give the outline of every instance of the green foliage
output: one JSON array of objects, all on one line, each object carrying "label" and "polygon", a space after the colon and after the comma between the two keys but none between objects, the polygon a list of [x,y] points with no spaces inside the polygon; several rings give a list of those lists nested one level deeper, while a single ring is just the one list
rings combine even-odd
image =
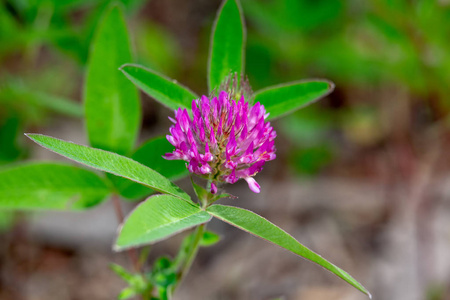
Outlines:
[{"label": "green foliage", "polygon": [[260,102],[270,114],[268,119],[274,119],[295,111],[296,110],[306,106],[322,98],[332,92],[334,88],[334,84],[328,81],[320,80],[316,80],[312,81],[303,81],[288,83],[276,86],[266,88],[255,93],[255,101]]},{"label": "green foliage", "polygon": [[[191,178],[191,182],[195,193],[197,197],[202,204],[203,207],[206,207],[219,200],[225,198],[238,198],[228,193],[223,193],[211,194],[208,190],[197,184]],[[207,187],[210,188],[210,186]]]},{"label": "green foliage", "polygon": [[110,268],[120,277],[125,281],[129,283],[130,282],[131,282],[134,278],[133,274],[129,272],[121,266],[116,264],[110,264]]},{"label": "green foliage", "polygon": [[[134,274],[127,271],[123,268],[117,265],[111,265],[112,269],[125,281],[130,285],[119,294],[119,299],[127,299],[132,296],[141,295],[145,299],[150,299],[151,292],[154,288],[159,296],[159,300],[169,299],[173,293],[174,288],[179,284],[182,279],[183,268],[189,260],[192,249],[192,243],[195,242],[197,231],[193,231],[184,238],[179,251],[175,259],[164,256],[157,258],[149,272]],[[210,231],[201,232],[201,238],[198,245],[202,247],[208,247],[213,245],[219,241],[220,237],[216,234]]]},{"label": "green foliage", "polygon": [[187,201],[191,201],[189,196],[183,191],[163,176],[150,168],[143,165],[129,158],[110,152],[77,144],[38,134],[27,134],[28,137],[40,145],[63,156],[88,166],[126,178],[147,186],[157,191],[169,194]]},{"label": "green foliage", "polygon": [[129,272],[125,269],[119,265],[115,264],[111,264],[110,267],[114,272],[126,282],[129,286],[125,288],[120,292],[118,296],[118,300],[123,300],[128,299],[137,295],[146,294],[151,293],[152,286],[148,282],[141,274],[134,274]]},{"label": "green foliage", "polygon": [[[88,49],[96,24],[101,13],[111,1],[107,0],[92,0],[58,1],[54,0],[48,1],[10,1],[0,6],[0,26],[2,30],[0,34],[0,57],[13,53],[25,54],[26,58],[36,58],[40,46],[45,46],[53,50],[58,50],[63,53],[83,64],[86,62]],[[120,0],[121,4],[126,8],[127,12],[132,13],[143,4],[144,0]],[[78,14],[82,11],[82,18],[73,18],[73,14]]]},{"label": "green foliage", "polygon": [[297,111],[291,115],[281,118],[278,123],[280,125],[278,131],[290,137],[293,144],[299,147],[310,147],[319,145],[325,141],[329,141],[330,131],[337,126],[336,122],[337,116],[333,113],[322,107],[314,105]]},{"label": "green foliage", "polygon": [[[165,291],[170,286],[174,285],[177,280],[176,269],[172,262],[168,257],[162,256],[156,260],[153,266],[151,277],[153,283],[161,288],[162,287]],[[166,291],[163,292],[166,293]]]},{"label": "green foliage", "polygon": [[179,84],[174,80],[168,78],[154,71],[138,65],[131,65],[127,64],[120,68],[127,78],[143,91],[156,100],[165,106],[171,109],[184,108],[190,109],[191,107],[192,100],[196,99],[199,97],[187,88]]},{"label": "green foliage", "polygon": [[14,114],[11,114],[4,117],[4,119],[0,119],[0,165],[17,160],[23,153],[23,151],[18,143],[18,137],[22,135],[21,130],[20,118]]},{"label": "green foliage", "polygon": [[434,283],[433,284],[429,284],[429,285],[426,289],[426,294],[424,299],[429,300],[444,300],[446,297],[447,292],[445,291],[447,290],[444,284],[440,284]]},{"label": "green foliage", "polygon": [[211,194],[204,188],[196,183],[194,181],[191,176],[191,182],[195,193],[197,197],[202,203],[203,207],[204,206],[206,205],[206,201]]},{"label": "green foliage", "polygon": [[[28,86],[20,80],[8,77],[5,80],[0,86],[0,165],[15,161],[26,157],[27,149],[22,141],[24,129],[31,126],[41,126],[47,124],[52,112],[67,116],[78,118],[83,116],[83,111],[80,104],[64,97],[55,96],[48,93],[43,93],[35,89]],[[40,78],[33,81],[38,82]]]},{"label": "green foliage", "polygon": [[152,272],[151,277],[152,282],[156,285],[160,300],[170,300],[173,293],[173,287],[177,284],[178,280],[176,264],[175,266],[172,261],[165,257],[162,257],[156,261]]},{"label": "green foliage", "polygon": [[85,103],[86,125],[90,144],[95,147],[116,152],[120,154],[126,154],[133,148],[139,130],[141,111],[137,89],[117,70],[120,66],[132,60],[129,39],[124,19],[121,10],[118,6],[112,6],[105,13],[97,29],[91,49],[88,66],[84,99]]},{"label": "green foliage", "polygon": [[137,43],[138,49],[138,57],[141,64],[149,66],[153,70],[167,74],[172,76],[180,72],[183,64],[181,46],[173,32],[151,20],[146,19],[144,23],[140,26],[135,34],[135,39],[140,42]]},{"label": "green foliage", "polygon": [[217,15],[212,32],[209,51],[208,68],[208,85],[210,93],[215,88],[217,88],[230,73],[244,74],[244,63],[245,29],[242,11],[237,0],[225,0],[222,5]]},{"label": "green foliage", "polygon": [[319,29],[325,28],[331,25],[335,25],[336,19],[339,19],[343,4],[338,0],[318,0],[314,1],[302,0],[293,0],[261,1],[250,0],[242,2],[245,10],[258,25],[268,31],[277,31],[290,32],[299,30],[303,33],[314,32]]},{"label": "green foliage", "polygon": [[132,156],[133,159],[151,168],[165,176],[173,180],[181,178],[188,174],[184,161],[170,161],[163,158],[162,156],[167,153],[173,151],[173,147],[167,140],[163,135],[159,137],[153,138],[147,141],[140,146]]},{"label": "green foliage", "polygon": [[189,203],[173,196],[165,195],[158,195],[149,198],[138,206],[135,210],[133,210],[125,221],[119,233],[114,249],[117,251],[146,244],[154,243],[167,238],[179,232],[195,226],[209,221],[211,216],[195,204]]},{"label": "green foliage", "polygon": [[107,198],[110,192],[110,189],[103,179],[94,173],[77,167],[56,163],[42,163],[28,163],[1,169],[0,172],[0,209],[25,210],[83,210],[97,205]]},{"label": "green foliage", "polygon": [[333,149],[330,145],[324,144],[315,146],[303,148],[291,153],[289,160],[291,162],[291,166],[297,171],[302,174],[313,175],[317,174],[321,169],[333,160]]},{"label": "green foliage", "polygon": [[38,110],[39,114],[43,114],[46,110],[72,117],[79,118],[83,117],[83,110],[80,104],[71,100],[64,98],[37,91],[36,90],[16,82],[8,82],[0,91],[0,103],[11,106],[17,110],[21,110],[24,106],[28,106],[25,110],[34,107]]},{"label": "green foliage", "polygon": [[[441,114],[449,112],[449,102],[446,96],[450,93],[448,82],[450,77],[447,71],[450,65],[449,18],[449,7],[437,1],[392,1],[388,0],[359,2],[340,2],[336,0],[321,0],[315,1],[299,0],[262,1],[249,0],[242,2],[251,25],[248,37],[247,70],[254,86],[261,86],[270,82],[292,80],[300,74],[331,77],[343,90],[354,90],[355,85],[360,88],[371,87],[379,89],[380,85],[408,89],[412,97],[425,100],[432,99],[431,106]],[[263,65],[260,61],[268,61]]]},{"label": "green foliage", "polygon": [[230,206],[218,205],[213,205],[206,210],[215,217],[234,226],[286,249],[298,255],[318,264],[341,278],[370,297],[370,293],[352,277],[346,272],[324,259],[298,242],[290,235],[272,223],[260,216],[250,211],[240,208]]},{"label": "green foliage", "polygon": [[214,245],[220,241],[220,236],[217,234],[211,231],[205,231],[203,234],[202,238],[200,241],[200,246],[205,247],[213,246]]},{"label": "green foliage", "polygon": [[[128,216],[121,226],[113,248],[118,251],[157,242],[184,230],[196,227],[194,232],[186,236],[175,259],[159,257],[149,273],[132,274],[116,264],[111,268],[129,284],[119,295],[119,300],[141,295],[153,300],[152,293],[157,292],[160,300],[169,299],[188,271],[199,248],[216,244],[221,239],[217,234],[205,230],[206,224],[213,216],[234,226],[273,243],[322,266],[366,294],[370,295],[365,288],[344,271],[302,245],[286,232],[257,214],[241,208],[211,204],[224,197],[233,197],[225,193],[211,194],[208,186],[204,188],[192,183],[200,204],[193,203],[188,194],[170,181],[187,175],[183,162],[173,162],[162,159],[161,155],[172,150],[171,145],[163,138],[152,139],[144,144],[129,158],[118,154],[130,155],[138,134],[141,114],[136,86],[159,102],[171,109],[183,108],[190,109],[192,100],[199,98],[196,94],[174,81],[152,70],[132,64],[131,48],[124,18],[119,7],[111,5],[104,14],[96,30],[90,53],[85,90],[85,113],[88,136],[91,145],[100,149],[92,148],[42,135],[30,134],[31,139],[42,146],[75,161],[108,173],[116,191],[125,197],[135,199],[149,194],[154,190],[165,194],[150,197],[137,206]],[[108,195],[113,188],[95,173],[69,166],[52,164],[21,166],[0,171],[0,208],[17,209],[81,209],[98,204]],[[244,47],[246,34],[242,12],[238,0],[224,0],[216,18],[212,31],[208,62],[208,87],[210,92],[215,90],[231,73],[244,74]],[[265,106],[270,118],[275,119],[295,111],[329,94],[334,88],[333,83],[323,80],[310,80],[293,82],[266,88],[256,92],[255,99]],[[260,15],[260,19],[269,18],[273,24],[287,24],[290,32],[296,32],[297,27],[301,27],[303,32],[311,32],[330,16],[338,18],[334,8],[340,7],[335,0],[329,8],[323,1],[317,4],[308,4],[304,1],[285,0],[280,4],[273,4],[274,15]],[[281,41],[294,46],[283,49],[272,49],[266,54],[269,58],[272,51],[284,54],[290,58],[298,56],[305,46],[299,40],[289,43],[292,38],[287,35],[279,36]],[[65,113],[79,114],[75,107],[70,107],[59,101],[47,102],[38,100],[51,109]],[[306,17],[293,19],[296,14],[289,6],[300,9],[315,8],[321,18]],[[50,10],[43,7],[44,17]],[[92,15],[92,24],[96,23],[96,17]],[[290,17],[289,22],[284,22],[284,17]]]},{"label": "green foliage", "polygon": [[309,106],[294,113],[280,120],[277,132],[289,137],[289,160],[290,162],[289,167],[293,170],[303,175],[315,175],[332,162],[337,155],[335,152],[337,147],[335,139],[330,138],[330,133],[337,125],[337,116],[326,108],[314,105],[315,106]]},{"label": "green foliage", "polygon": [[[169,152],[173,151],[173,146],[169,143],[165,137],[158,137],[149,140],[140,146],[131,157],[134,160],[142,164],[151,168],[157,172],[171,180],[176,180],[186,176],[188,172],[184,162],[182,161],[168,161],[161,156]],[[151,194],[154,191],[147,187],[129,180],[123,178],[108,174],[108,177],[111,179],[119,193],[124,197],[128,199],[140,199]]]}]

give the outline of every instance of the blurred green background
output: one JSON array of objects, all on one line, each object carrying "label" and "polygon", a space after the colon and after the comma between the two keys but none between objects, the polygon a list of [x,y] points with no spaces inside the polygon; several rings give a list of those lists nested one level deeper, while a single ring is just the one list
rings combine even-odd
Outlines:
[{"label": "blurred green background", "polygon": [[[294,170],[304,174],[314,174],[341,157],[340,149],[343,143],[353,150],[373,147],[399,136],[416,135],[437,123],[445,127],[449,107],[450,55],[450,11],[448,3],[433,1],[306,1],[296,0],[274,1],[257,1],[247,0],[242,3],[248,28],[246,71],[254,90],[275,84],[306,78],[326,78],[335,82],[337,89],[328,99],[301,111],[280,122],[280,129],[295,149],[291,154]],[[82,117],[82,109],[77,106],[81,99],[83,78],[90,42],[98,17],[109,1],[25,1],[3,1],[0,12],[1,114],[0,138],[2,145],[0,152],[0,163],[8,163],[26,156],[22,134],[25,129],[49,125],[52,115],[58,114],[77,118]],[[135,46],[135,61],[176,79],[200,93],[206,93],[205,79],[209,31],[219,1],[198,1],[182,4],[171,1],[124,0]],[[154,122],[147,118],[144,122]]]},{"label": "blurred green background", "polygon": [[[275,123],[277,131],[278,162],[266,176],[303,179],[334,178],[368,181],[382,186],[387,195],[377,216],[361,230],[367,233],[365,244],[380,243],[378,233],[412,204],[418,243],[425,243],[434,225],[432,212],[439,207],[431,197],[434,179],[448,174],[449,164],[445,150],[448,149],[450,96],[450,2],[426,0],[370,0],[366,1],[310,0],[242,0],[247,29],[246,72],[254,90],[289,81],[310,78],[326,78],[336,83],[336,89],[330,96]],[[90,42],[100,14],[110,1],[100,0],[3,0],[0,5],[0,166],[34,157],[30,143],[25,140],[24,132],[39,132],[68,120],[79,120],[83,118],[82,106],[83,82]],[[206,66],[211,25],[221,1],[201,0],[187,1],[165,0],[122,0],[135,49],[135,61],[176,79],[199,94],[206,93]],[[144,111],[143,130],[145,137],[165,133],[169,112],[142,94]],[[449,277],[450,270],[441,271],[446,275],[436,280],[426,264],[418,259],[418,267],[427,269],[422,280],[424,292],[414,299],[449,299]],[[6,214],[0,221],[6,233],[13,219]],[[0,282],[0,299],[12,299],[2,295]]]}]

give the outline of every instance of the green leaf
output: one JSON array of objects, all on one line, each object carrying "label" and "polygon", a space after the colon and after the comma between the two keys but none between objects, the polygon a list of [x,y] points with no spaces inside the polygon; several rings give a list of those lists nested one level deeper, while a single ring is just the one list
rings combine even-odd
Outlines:
[{"label": "green leaf", "polygon": [[207,247],[212,246],[219,242],[220,240],[220,236],[217,234],[211,231],[205,231],[201,240],[200,241],[200,246]]},{"label": "green leaf", "polygon": [[162,256],[155,261],[153,268],[151,278],[152,276],[152,281],[156,285],[162,287],[168,287],[176,283],[177,278],[176,273],[176,266],[174,266],[172,262],[168,257]]},{"label": "green leaf", "polygon": [[77,102],[61,97],[39,92],[35,92],[32,94],[28,94],[29,100],[30,102],[35,101],[36,104],[54,111],[55,112],[78,118],[82,118],[84,114],[81,105]]},{"label": "green leaf", "polygon": [[341,278],[362,292],[371,297],[370,293],[365,288],[346,272],[323,258],[319,255],[313,252],[298,242],[290,235],[275,225],[264,218],[250,211],[240,208],[230,206],[218,205],[214,205],[206,209],[210,214],[236,227],[275,244],[309,260],[318,264]]},{"label": "green leaf", "polygon": [[120,300],[125,300],[135,296],[138,295],[137,291],[132,287],[126,287],[120,292],[117,299]]},{"label": "green leaf", "polygon": [[133,296],[146,293],[151,293],[152,285],[144,279],[143,275],[139,273],[135,274],[129,272],[121,266],[116,264],[110,264],[110,268],[120,277],[130,285],[121,291],[117,299],[127,299]]},{"label": "green leaf", "polygon": [[153,269],[154,272],[158,272],[166,270],[171,268],[172,267],[172,263],[170,259],[169,258],[165,256],[161,256],[154,262]]},{"label": "green leaf", "polygon": [[208,199],[208,206],[217,201],[224,198],[236,199],[239,197],[226,193],[222,193],[224,194],[220,194],[212,195],[214,196],[210,199]]},{"label": "green leaf", "polygon": [[215,21],[212,32],[208,64],[208,86],[210,91],[219,86],[226,77],[235,72],[239,75],[244,74],[244,66],[245,60],[244,56],[245,30],[242,10],[237,0],[224,0]]},{"label": "green leaf", "polygon": [[171,109],[183,108],[190,109],[191,107],[192,100],[200,98],[195,93],[180,84],[175,80],[166,77],[154,71],[138,65],[130,64],[125,64],[120,69],[129,80],[147,94],[165,106]]},{"label": "green leaf", "polygon": [[119,265],[114,263],[111,263],[110,266],[111,270],[113,271],[126,282],[129,283],[134,280],[135,276],[135,275],[127,271],[126,269]]},{"label": "green leaf", "polygon": [[[171,152],[175,149],[167,140],[165,137],[158,137],[149,140],[139,147],[131,157],[134,160],[142,164],[151,168],[171,180],[177,180],[187,175],[188,173],[185,163],[182,161],[171,161],[167,160],[162,157],[165,153]],[[111,175],[110,177],[120,194],[124,197],[130,199],[139,199],[149,195],[154,191],[147,187],[124,178]]]},{"label": "green leaf", "polygon": [[283,84],[269,87],[256,92],[254,96],[255,98],[255,102],[260,102],[265,108],[267,113],[271,113],[266,120],[274,119],[293,112],[310,104],[330,94],[334,89],[334,83],[324,80],[309,80],[307,81],[300,81]]},{"label": "green leaf", "polygon": [[80,210],[96,206],[106,199],[110,191],[104,180],[91,171],[68,165],[56,163],[27,163],[11,167],[0,169],[0,209],[6,209],[29,210],[62,210],[67,209],[76,210]]},{"label": "green leaf", "polygon": [[124,18],[120,6],[112,6],[106,11],[97,28],[91,49],[88,66],[84,98],[86,125],[90,144],[94,147],[116,152],[122,154],[128,153],[133,147],[138,133],[141,115],[141,109],[137,90],[118,70],[121,65],[132,61],[129,39]]},{"label": "green leaf", "polygon": [[22,102],[26,105],[42,107],[68,116],[79,118],[83,117],[83,108],[79,103],[69,99],[37,91],[31,87],[27,87],[22,84],[14,82],[10,82],[1,90],[2,98],[7,98],[1,101],[6,101],[10,100],[16,104]]},{"label": "green leaf", "polygon": [[132,211],[124,222],[120,231],[114,249],[117,251],[152,243],[165,239],[179,232],[203,223],[207,222],[211,219],[210,215],[196,205],[187,202],[175,197],[168,195],[157,195],[149,198]]},{"label": "green leaf", "polygon": [[169,194],[191,202],[189,195],[171,182],[166,178],[157,172],[129,158],[114,153],[69,142],[43,135],[37,134],[28,134],[27,136],[34,141],[44,147],[68,158],[91,167],[119,176],[124,177],[150,187],[155,190],[160,192]]},{"label": "green leaf", "polygon": [[170,300],[170,292],[168,288],[160,286],[158,286],[158,292],[159,300]]}]

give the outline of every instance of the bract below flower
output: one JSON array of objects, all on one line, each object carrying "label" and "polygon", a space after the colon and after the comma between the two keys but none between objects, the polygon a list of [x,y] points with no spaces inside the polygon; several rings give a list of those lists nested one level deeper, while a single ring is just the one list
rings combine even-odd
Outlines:
[{"label": "bract below flower", "polygon": [[258,103],[251,105],[242,96],[239,101],[231,99],[227,92],[221,91],[218,97],[209,98],[205,96],[192,102],[192,117],[187,110],[179,108],[175,113],[175,119],[169,118],[174,124],[169,129],[171,135],[167,135],[167,139],[176,148],[172,153],[168,153],[163,157],[170,160],[183,160],[188,162],[187,167],[190,172],[212,181],[211,188],[212,193],[217,192],[216,183],[226,182],[233,184],[242,178],[246,180],[251,190],[256,193],[260,193],[260,185],[251,177],[261,171],[265,162],[276,158],[274,141],[276,134],[269,122],[264,122],[267,117],[264,106]]}]

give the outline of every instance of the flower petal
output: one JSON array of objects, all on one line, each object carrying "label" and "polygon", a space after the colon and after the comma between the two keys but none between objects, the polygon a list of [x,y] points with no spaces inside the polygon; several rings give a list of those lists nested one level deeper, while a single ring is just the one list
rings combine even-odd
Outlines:
[{"label": "flower petal", "polygon": [[256,193],[260,193],[260,186],[253,177],[248,177],[244,178],[247,182],[249,186],[250,190],[251,190]]}]

